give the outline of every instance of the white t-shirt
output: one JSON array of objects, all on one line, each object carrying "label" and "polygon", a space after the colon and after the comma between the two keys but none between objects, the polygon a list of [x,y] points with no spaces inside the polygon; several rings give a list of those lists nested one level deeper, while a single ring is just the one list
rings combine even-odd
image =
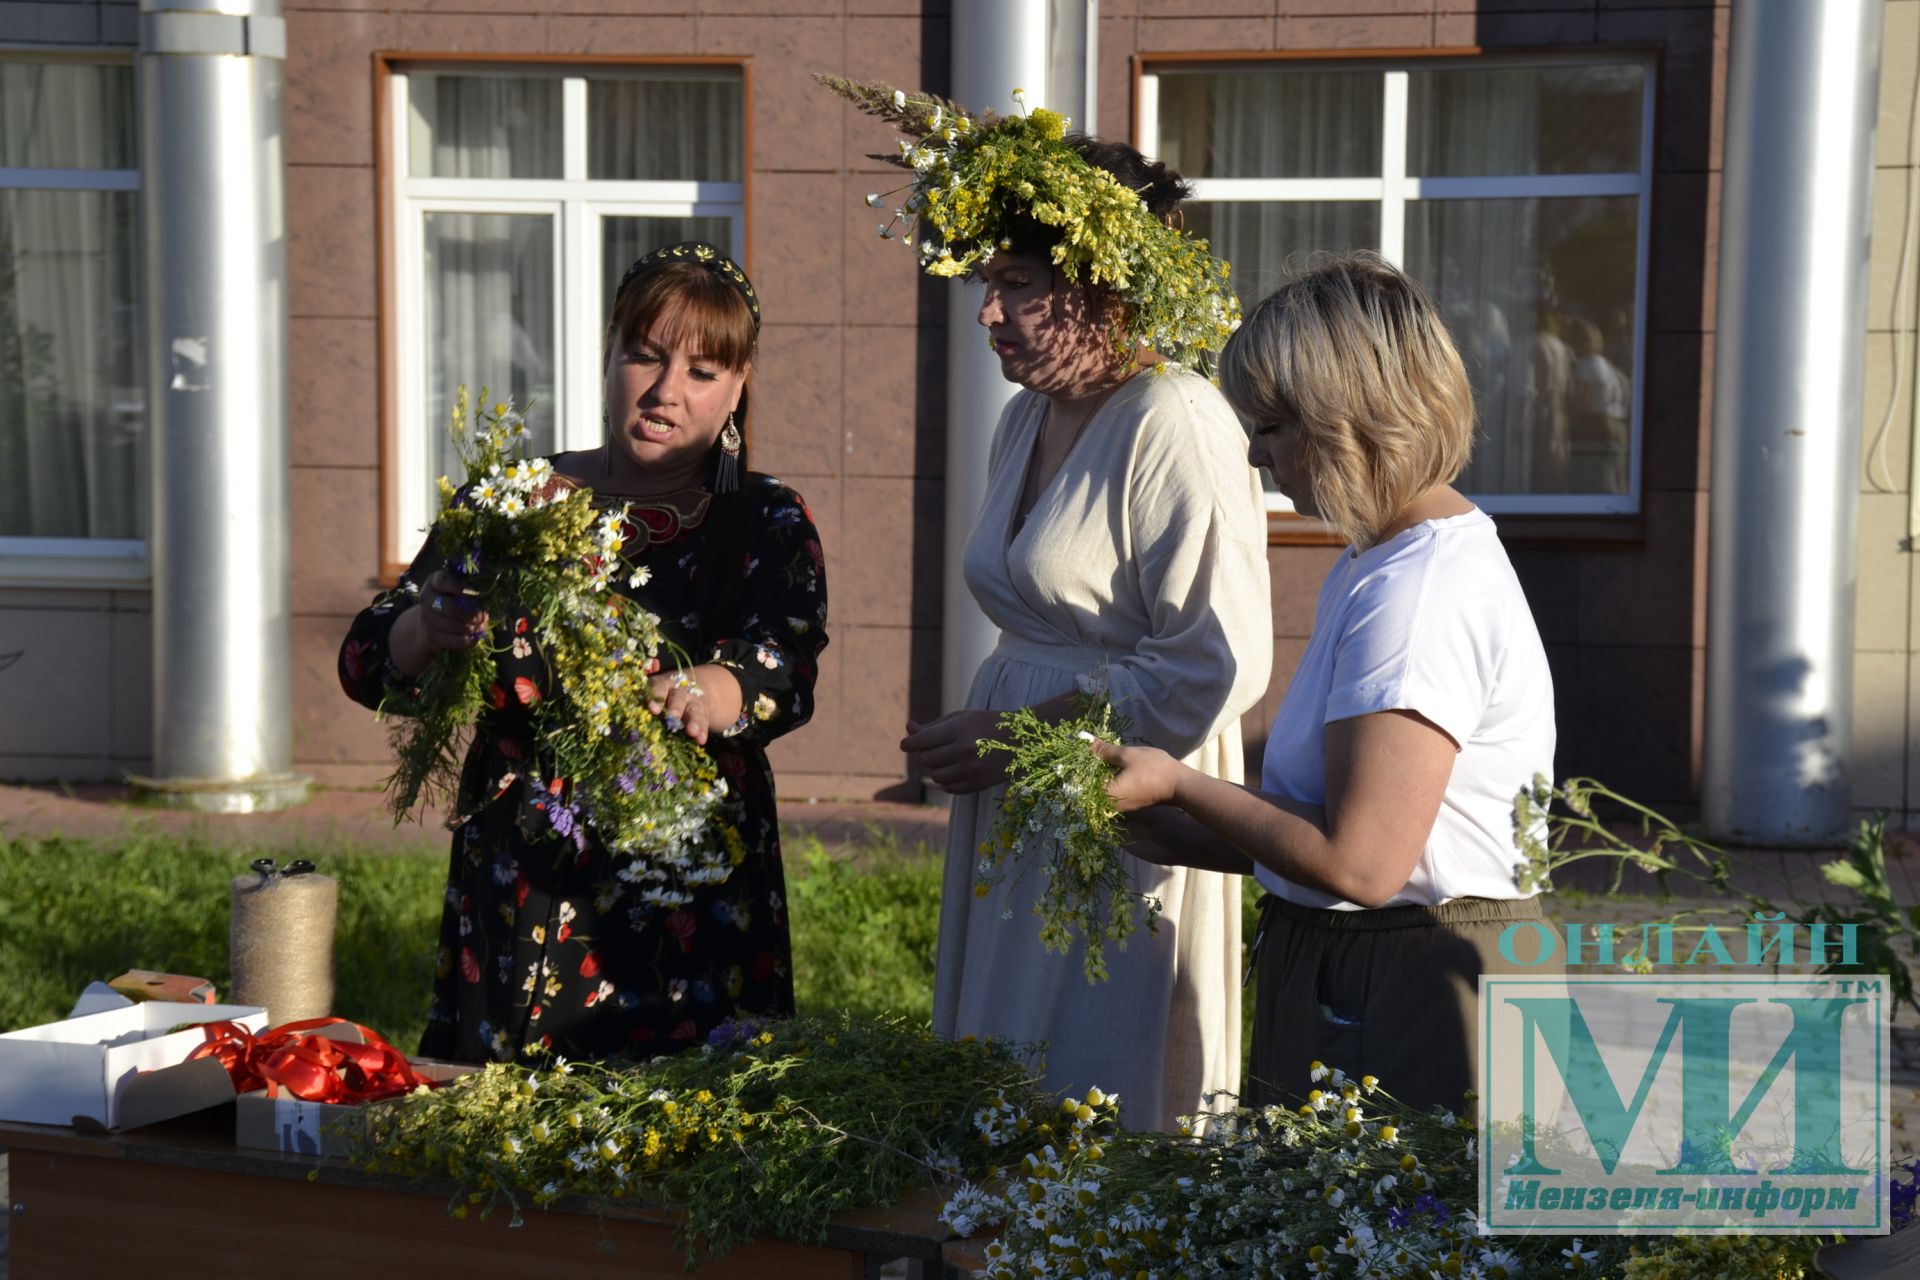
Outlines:
[{"label": "white t-shirt", "polygon": [[[1552,680],[1544,649],[1521,587],[1489,516],[1478,510],[1421,523],[1361,553],[1342,553],[1319,592],[1312,635],[1265,745],[1262,790],[1317,806],[1326,803],[1325,725],[1335,721],[1396,708],[1415,711],[1445,731],[1460,746],[1432,834],[1408,883],[1387,905],[1435,905],[1456,897],[1521,898],[1512,870],[1520,859],[1513,841],[1512,815],[1515,796],[1539,774],[1552,776],[1555,736]],[[1255,874],[1266,889],[1292,902],[1319,908],[1360,909],[1357,905],[1286,880],[1262,866]]]}]

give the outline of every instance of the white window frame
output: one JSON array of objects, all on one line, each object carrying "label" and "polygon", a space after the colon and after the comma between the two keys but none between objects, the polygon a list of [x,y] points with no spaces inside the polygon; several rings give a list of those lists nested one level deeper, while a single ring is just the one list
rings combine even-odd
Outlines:
[{"label": "white window frame", "polygon": [[[555,445],[560,451],[596,447],[603,439],[597,404],[601,395],[602,270],[599,219],[606,216],[727,217],[732,223],[731,256],[745,262],[746,182],[592,180],[588,176],[588,77],[619,72],[617,67],[574,64],[475,64],[437,60],[395,63],[388,77],[388,152],[392,165],[387,220],[393,274],[392,415],[385,465],[393,544],[382,550],[386,562],[404,564],[431,523],[429,444],[445,424],[425,422],[425,217],[427,213],[544,214],[554,217],[554,313],[556,320]],[[477,179],[414,177],[409,172],[409,71],[430,74],[556,77],[562,82],[563,174],[557,179]],[[743,101],[743,164],[751,165],[746,74],[740,67]]]},{"label": "white window frame", "polygon": [[[1279,202],[1372,201],[1381,204],[1379,254],[1397,267],[1404,262],[1406,205],[1419,200],[1638,196],[1633,342],[1635,359],[1627,493],[1621,494],[1471,494],[1476,504],[1492,514],[1596,516],[1637,515],[1641,507],[1649,258],[1654,150],[1655,62],[1639,52],[1595,50],[1555,54],[1487,55],[1397,59],[1346,58],[1188,62],[1177,57],[1147,59],[1139,79],[1137,133],[1142,153],[1159,155],[1159,79],[1161,72],[1269,71],[1275,74],[1333,70],[1382,70],[1381,177],[1317,179],[1191,179],[1194,202]],[[1557,175],[1424,178],[1407,175],[1409,74],[1413,70],[1504,68],[1631,63],[1644,69],[1639,168],[1636,172]],[[1292,514],[1294,508],[1281,494],[1266,494],[1269,513]]]},{"label": "white window frame", "polygon": [[[131,539],[0,536],[0,586],[104,588],[147,585],[150,578],[146,539]],[[139,169],[111,170],[0,166],[0,190],[139,191],[141,186]],[[132,57],[107,54],[60,58],[103,65],[129,65]],[[54,58],[28,50],[0,48],[0,56],[10,61],[50,61]],[[152,429],[151,405],[146,405],[148,429]]]}]

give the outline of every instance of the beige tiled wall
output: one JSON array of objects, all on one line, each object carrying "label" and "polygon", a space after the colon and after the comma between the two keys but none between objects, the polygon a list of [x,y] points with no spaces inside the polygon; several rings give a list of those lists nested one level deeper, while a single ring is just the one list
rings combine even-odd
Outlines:
[{"label": "beige tiled wall", "polygon": [[1920,0],[1888,0],[1885,7],[1873,214],[1855,610],[1852,802],[1861,815],[1885,810],[1896,827],[1911,827],[1920,815],[1920,773],[1915,767],[1917,662],[1916,559],[1908,547],[1909,462],[1915,419],[1915,329],[1920,290],[1915,288],[1915,262],[1920,242],[1906,246],[1907,270],[1904,286],[1900,276],[1903,242],[1911,233],[1920,198],[1910,133],[1920,52]]}]

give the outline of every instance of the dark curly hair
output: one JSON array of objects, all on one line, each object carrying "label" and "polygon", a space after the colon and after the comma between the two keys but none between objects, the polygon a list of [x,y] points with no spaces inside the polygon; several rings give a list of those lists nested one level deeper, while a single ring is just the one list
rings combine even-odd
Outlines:
[{"label": "dark curly hair", "polygon": [[[1123,185],[1139,194],[1150,213],[1164,221],[1192,194],[1192,184],[1162,162],[1150,160],[1130,145],[1081,134],[1068,134],[1065,140],[1088,164],[1111,174]],[[1006,223],[1011,252],[1047,256],[1061,238],[1061,230],[1025,216],[1015,216]]]}]

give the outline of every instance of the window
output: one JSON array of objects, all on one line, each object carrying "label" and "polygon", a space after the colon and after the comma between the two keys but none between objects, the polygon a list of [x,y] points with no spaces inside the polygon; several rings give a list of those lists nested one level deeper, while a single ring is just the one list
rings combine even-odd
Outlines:
[{"label": "window", "polygon": [[602,333],[619,277],[633,260],[655,246],[702,238],[744,256],[744,77],[738,64],[591,68],[402,66],[390,74],[389,147],[394,159],[392,229],[395,426],[390,453],[395,540],[387,559],[406,557],[432,516],[436,478],[455,471],[445,427],[459,385],[526,406],[535,450],[542,452],[597,446],[601,441]]},{"label": "window", "polygon": [[139,178],[135,129],[133,68],[125,63],[11,56],[0,59],[0,579],[91,582],[144,581],[147,521],[147,427],[140,359]]},{"label": "window", "polygon": [[[1250,308],[1276,284],[1289,257],[1315,250],[1374,249],[1424,283],[1444,312],[1472,379],[1479,422],[1473,459],[1460,483],[1486,510],[1505,513],[1602,514],[1638,511],[1642,367],[1651,158],[1652,70],[1639,58],[1601,60],[1588,56],[1524,60],[1436,59],[1395,66],[1367,62],[1169,63],[1142,76],[1142,145],[1195,182],[1185,221],[1231,263],[1243,306]],[[1288,511],[1285,499],[1270,493],[1271,509]]]}]

